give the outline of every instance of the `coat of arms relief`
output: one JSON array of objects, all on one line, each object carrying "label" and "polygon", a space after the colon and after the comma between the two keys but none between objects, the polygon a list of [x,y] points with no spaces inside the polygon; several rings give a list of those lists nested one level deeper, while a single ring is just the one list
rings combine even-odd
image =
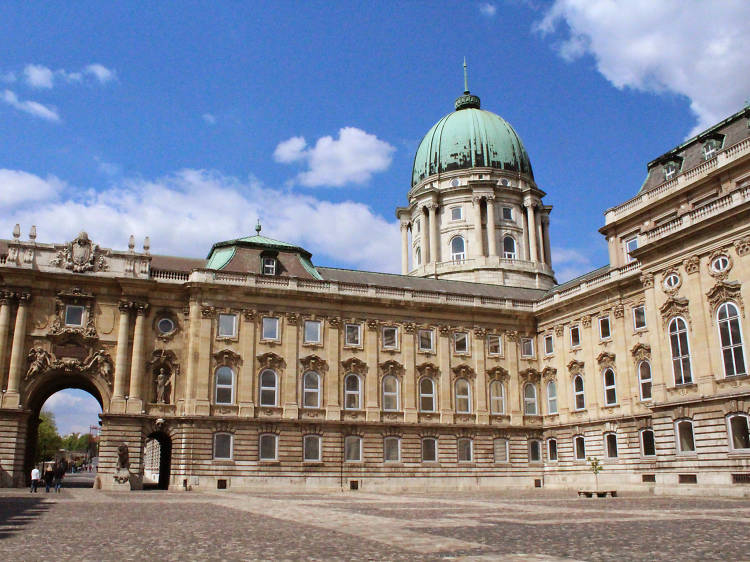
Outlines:
[{"label": "coat of arms relief", "polygon": [[65,245],[62,250],[59,250],[56,257],[51,262],[51,264],[60,267],[79,273],[90,271],[103,271],[107,269],[107,264],[105,260],[105,253],[100,249],[98,245],[92,243],[86,232],[81,232],[75,239]]}]

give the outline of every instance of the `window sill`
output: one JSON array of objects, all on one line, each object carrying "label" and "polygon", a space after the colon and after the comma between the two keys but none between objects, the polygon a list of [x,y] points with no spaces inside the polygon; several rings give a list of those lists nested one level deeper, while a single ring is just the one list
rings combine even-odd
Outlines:
[{"label": "window sill", "polygon": [[381,350],[381,352],[393,353],[398,353],[401,351],[400,348],[396,347],[382,347]]},{"label": "window sill", "polygon": [[343,349],[356,350],[362,350],[364,347],[360,344],[344,344]]},{"label": "window sill", "polygon": [[239,340],[238,335],[233,335],[235,336],[216,336],[216,341],[231,342],[238,342]]},{"label": "window sill", "polygon": [[278,339],[267,339],[261,338],[259,341],[264,344],[273,345],[280,345],[282,340]]},{"label": "window sill", "polygon": [[434,350],[417,349],[419,354],[430,355],[436,355],[436,351]]},{"label": "window sill", "polygon": [[303,342],[302,345],[303,347],[316,348],[321,348],[324,346],[322,342]]},{"label": "window sill", "polygon": [[740,382],[750,380],[750,375],[746,374],[741,375],[726,376],[722,378],[716,379],[716,383],[720,385],[729,385],[736,384]]},{"label": "window sill", "polygon": [[602,409],[612,409],[619,408],[620,406],[619,402],[614,404],[606,404],[601,406]]},{"label": "window sill", "polygon": [[467,358],[471,356],[471,353],[469,352],[460,352],[454,351],[453,354],[453,356],[458,357],[462,357]]},{"label": "window sill", "polygon": [[536,356],[532,355],[522,355],[521,354],[520,359],[529,361],[531,360],[535,360],[536,358]]}]

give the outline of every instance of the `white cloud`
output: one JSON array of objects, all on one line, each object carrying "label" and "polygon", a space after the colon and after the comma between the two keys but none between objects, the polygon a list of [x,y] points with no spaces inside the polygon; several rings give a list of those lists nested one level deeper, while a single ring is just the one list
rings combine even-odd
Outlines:
[{"label": "white cloud", "polygon": [[595,269],[586,251],[580,249],[559,247],[552,247],[553,266],[556,278],[559,283],[563,283],[581,275],[591,272]]},{"label": "white cloud", "polygon": [[[391,272],[397,271],[400,263],[398,225],[383,218],[361,203],[349,202],[334,203],[284,190],[268,188],[252,178],[246,181],[204,170],[183,170],[170,176],[150,181],[139,178],[122,180],[103,191],[84,190],[70,185],[53,193],[45,203],[32,206],[10,205],[0,216],[0,233],[10,233],[15,223],[20,223],[24,229],[33,224],[37,225],[39,241],[60,242],[73,238],[78,231],[85,230],[101,246],[123,249],[130,233],[141,239],[151,236],[153,253],[204,257],[214,242],[251,234],[256,216],[261,218],[264,234],[300,245],[311,251],[317,264],[336,262],[352,267]],[[26,192],[45,181],[32,174],[25,174]]]},{"label": "white cloud", "polygon": [[494,17],[497,11],[497,7],[493,4],[488,2],[480,3],[479,8],[480,12],[485,16],[490,17]]},{"label": "white cloud", "polygon": [[0,81],[4,82],[5,83],[12,83],[16,82],[17,78],[15,73],[13,72],[8,72],[0,74]]},{"label": "white cloud", "polygon": [[202,116],[203,121],[208,125],[212,125],[216,124],[216,118],[213,114],[209,113],[204,113]]},{"label": "white cloud", "polygon": [[296,182],[307,187],[328,186],[339,187],[350,183],[363,184],[370,180],[372,174],[386,170],[390,165],[395,148],[388,143],[379,139],[373,135],[354,127],[345,127],[340,129],[338,139],[328,136],[320,137],[314,146],[308,147],[304,137],[293,137],[280,143],[274,153],[274,160],[282,163],[305,162],[309,169],[297,175]]},{"label": "white cloud", "polygon": [[18,110],[43,119],[55,122],[60,122],[60,117],[56,110],[53,108],[34,101],[28,100],[23,101],[19,99],[15,93],[6,89],[0,98],[0,100]]},{"label": "white cloud", "polygon": [[89,65],[85,67],[84,72],[94,77],[101,83],[106,83],[116,79],[116,73],[115,71],[97,63]]},{"label": "white cloud", "polygon": [[93,159],[97,162],[97,167],[98,171],[105,175],[110,176],[115,176],[120,175],[122,171],[122,167],[118,164],[102,160],[101,158],[97,156]]},{"label": "white cloud", "polygon": [[49,89],[53,87],[54,77],[54,72],[45,66],[30,64],[24,68],[24,74],[27,84],[33,88],[44,89]]},{"label": "white cloud", "polygon": [[4,169],[0,169],[0,208],[7,209],[13,207],[19,207],[31,202],[42,201],[57,197],[65,187],[64,183],[54,176],[49,176],[45,179],[23,171]]},{"label": "white cloud", "polygon": [[560,55],[567,60],[573,60],[589,53],[595,58],[599,72],[617,88],[627,87],[646,92],[673,92],[687,97],[697,118],[694,134],[739,110],[750,90],[750,36],[747,32],[747,23],[750,19],[750,4],[745,0],[725,0],[721,2],[706,2],[698,0],[665,0],[658,2],[651,0],[556,0],[535,27],[544,34],[558,33],[562,40],[557,45]]},{"label": "white cloud", "polygon": [[98,414],[102,411],[98,401],[91,395],[84,391],[76,389],[65,389],[54,394],[44,403],[43,408],[50,411],[54,414],[57,427],[59,434],[64,436],[73,432],[80,433],[88,433],[90,425],[98,425]]}]

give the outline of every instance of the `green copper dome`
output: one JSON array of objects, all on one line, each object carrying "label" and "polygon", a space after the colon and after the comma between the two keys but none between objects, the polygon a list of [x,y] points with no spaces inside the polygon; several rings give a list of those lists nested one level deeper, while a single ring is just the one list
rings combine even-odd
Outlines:
[{"label": "green copper dome", "polygon": [[479,97],[466,92],[455,101],[456,110],[440,119],[428,132],[421,142],[416,154],[413,167],[412,186],[429,176],[454,170],[487,167],[523,173],[533,177],[531,165],[528,155],[520,138],[511,125],[498,115],[481,109]]}]

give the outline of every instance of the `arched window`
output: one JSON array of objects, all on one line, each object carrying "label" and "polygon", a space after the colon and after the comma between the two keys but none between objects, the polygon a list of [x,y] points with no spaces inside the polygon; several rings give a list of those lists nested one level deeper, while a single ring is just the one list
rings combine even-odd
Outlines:
[{"label": "arched window", "polygon": [[669,325],[669,332],[672,360],[673,372],[676,385],[688,384],[692,382],[687,326],[683,318],[677,317],[672,319]]},{"label": "arched window", "polygon": [[514,239],[510,236],[505,236],[503,240],[503,257],[507,259],[516,259],[516,244]]},{"label": "arched window", "polygon": [[641,400],[652,400],[652,395],[651,389],[652,383],[651,365],[648,361],[644,360],[639,363],[638,368]]},{"label": "arched window", "polygon": [[356,410],[361,408],[361,392],[360,379],[358,375],[354,374],[348,374],[344,380],[345,397],[344,402],[344,409]]},{"label": "arched window", "polygon": [[611,369],[606,369],[603,375],[604,381],[604,389],[605,405],[611,406],[617,404],[616,382],[615,377],[615,372]]},{"label": "arched window", "polygon": [[542,453],[541,442],[537,439],[532,439],[528,441],[528,458],[529,462],[542,462]]},{"label": "arched window", "polygon": [[269,406],[273,407],[277,405],[277,400],[278,378],[276,374],[273,370],[267,369],[260,373],[260,402],[261,406]]},{"label": "arched window", "polygon": [[547,391],[548,413],[551,414],[557,414],[558,412],[557,398],[556,381],[550,381],[547,385]]},{"label": "arched window", "polygon": [[536,388],[532,383],[527,383],[523,389],[524,415],[538,415],[537,400],[537,395]]},{"label": "arched window", "polygon": [[656,456],[655,447],[655,438],[653,430],[649,428],[647,428],[640,431],[641,452],[644,457],[651,457]]},{"label": "arched window", "polygon": [[464,261],[466,256],[465,249],[465,241],[461,236],[457,236],[451,240],[451,255],[452,261],[460,263]]},{"label": "arched window", "polygon": [[738,450],[747,451],[750,447],[750,429],[749,424],[750,418],[744,414],[735,414],[728,416],[727,421],[729,429],[729,440],[731,449],[736,451]]},{"label": "arched window", "polygon": [[492,414],[504,414],[505,406],[505,398],[504,387],[501,381],[496,380],[491,382],[490,387],[490,410]]},{"label": "arched window", "polygon": [[416,264],[417,266],[421,265],[422,261],[421,256],[421,248],[417,247],[415,251],[415,258]]},{"label": "arched window", "polygon": [[215,404],[232,404],[234,400],[234,372],[229,366],[220,366],[215,373]]},{"label": "arched window", "polygon": [[605,434],[604,439],[605,451],[607,458],[618,458],[618,448],[617,437],[615,433],[611,432]]},{"label": "arched window", "polygon": [[461,378],[456,381],[455,386],[455,402],[456,412],[461,413],[471,413],[471,405],[470,386],[467,380]]},{"label": "arched window", "polygon": [[585,402],[584,383],[582,375],[576,375],[573,382],[574,390],[574,394],[575,410],[581,410],[585,409]]},{"label": "arched window", "polygon": [[696,453],[693,426],[693,422],[690,420],[681,420],[675,423],[675,432],[677,436],[677,449],[679,453]]},{"label": "arched window", "polygon": [[550,438],[547,440],[548,460],[551,462],[557,462],[558,458],[557,445],[557,438]]},{"label": "arched window", "polygon": [[717,314],[725,376],[728,377],[747,374],[742,341],[741,328],[737,306],[731,302],[725,302],[719,308]]},{"label": "arched window", "polygon": [[395,376],[389,375],[382,378],[382,407],[384,411],[398,411],[399,407],[399,384],[398,380]]},{"label": "arched window", "polygon": [[316,372],[306,372],[303,378],[303,406],[306,408],[320,408],[320,377]]},{"label": "arched window", "polygon": [[574,445],[575,459],[580,461],[581,460],[586,460],[586,456],[585,439],[583,435],[578,435],[574,437]]},{"label": "arched window", "polygon": [[419,385],[420,410],[424,412],[435,412],[435,385],[432,379],[425,377],[420,380]]}]

